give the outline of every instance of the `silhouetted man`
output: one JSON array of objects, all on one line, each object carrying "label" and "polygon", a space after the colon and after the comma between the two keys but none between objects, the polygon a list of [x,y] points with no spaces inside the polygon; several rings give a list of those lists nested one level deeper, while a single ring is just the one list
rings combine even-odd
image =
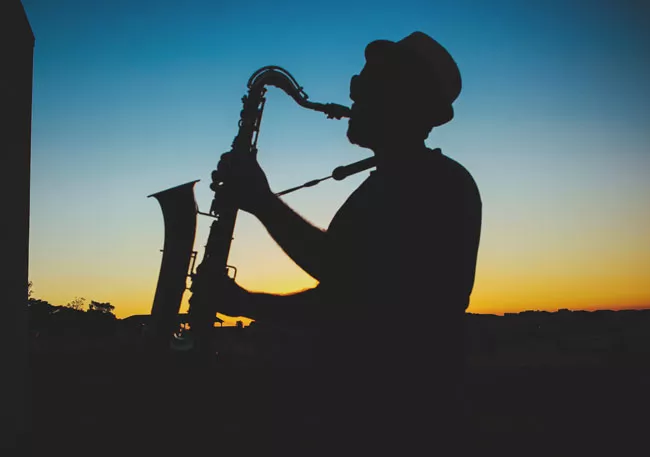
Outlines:
[{"label": "silhouetted man", "polygon": [[312,225],[274,196],[256,159],[224,154],[218,169],[227,174],[240,208],[258,217],[278,244],[301,267],[320,282],[316,288],[291,295],[281,296],[234,290],[232,304],[221,303],[220,312],[265,321],[293,323],[312,329],[318,337],[313,358],[314,382],[307,389],[314,408],[326,415],[321,425],[329,435],[313,445],[315,450],[342,455],[378,455],[383,451],[405,455],[406,450],[439,451],[452,456],[461,405],[457,390],[462,383],[464,319],[474,282],[481,221],[481,202],[477,186],[467,170],[437,150],[429,150],[424,143],[432,128],[449,122],[453,117],[452,104],[461,91],[461,76],[453,59],[443,47],[427,35],[416,32],[397,42],[382,40],[371,42],[365,50],[366,64],[351,80],[350,97],[353,101],[347,136],[351,143],[374,151],[377,167],[337,212],[326,232]]}]

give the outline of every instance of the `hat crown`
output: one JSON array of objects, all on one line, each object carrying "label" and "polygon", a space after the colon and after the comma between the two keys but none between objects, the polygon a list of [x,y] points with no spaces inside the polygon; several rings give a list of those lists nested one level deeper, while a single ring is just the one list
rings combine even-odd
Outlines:
[{"label": "hat crown", "polygon": [[[450,54],[441,44],[425,33],[417,31],[396,42],[388,40],[375,40],[367,45],[365,51],[366,61],[390,61],[395,58],[392,63],[400,66],[405,63],[404,70],[412,77],[417,77],[417,85],[423,85],[428,88],[427,93],[422,99],[426,104],[429,100],[435,103],[437,112],[433,125],[438,126],[449,122],[454,116],[454,111],[452,105],[461,92],[462,84],[460,72],[456,63]],[[433,95],[434,99],[424,100]]]},{"label": "hat crown", "polygon": [[459,69],[453,58],[447,50],[439,43],[428,35],[420,31],[416,31],[396,43],[397,46],[408,52],[429,70],[439,86],[440,94],[450,104],[454,102],[460,94],[462,87],[462,82]]}]

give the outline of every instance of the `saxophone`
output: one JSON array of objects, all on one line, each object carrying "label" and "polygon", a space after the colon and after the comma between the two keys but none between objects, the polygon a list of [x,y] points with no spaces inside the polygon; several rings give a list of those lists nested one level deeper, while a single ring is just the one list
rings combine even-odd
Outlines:
[{"label": "saxophone", "polygon": [[[214,193],[209,213],[199,213],[193,194],[194,181],[151,195],[159,201],[165,221],[165,240],[162,262],[152,309],[152,340],[163,346],[169,346],[172,337],[179,326],[178,314],[188,275],[192,283],[190,289],[192,293],[187,321],[191,331],[191,347],[197,351],[209,350],[211,337],[218,309],[218,301],[213,294],[202,294],[206,283],[224,284],[228,280],[233,280],[228,273],[233,268],[227,265],[238,209],[236,205],[228,199],[227,190],[228,183],[217,177],[210,186]],[[242,99],[243,106],[238,124],[239,130],[231,145],[231,151],[235,154],[256,154],[258,137],[265,101],[266,86],[277,87],[294,99],[301,107],[325,113],[329,119],[339,119],[350,116],[350,108],[334,103],[323,104],[309,101],[306,93],[289,72],[277,66],[266,66],[254,72],[247,84],[248,92]],[[198,213],[213,218],[203,257],[195,273],[188,273],[190,262],[194,263],[197,252],[192,250]],[[365,159],[350,165],[336,168],[331,177],[338,180],[374,165],[371,160]],[[279,194],[284,194],[302,187],[308,187],[329,177],[312,181]]]}]

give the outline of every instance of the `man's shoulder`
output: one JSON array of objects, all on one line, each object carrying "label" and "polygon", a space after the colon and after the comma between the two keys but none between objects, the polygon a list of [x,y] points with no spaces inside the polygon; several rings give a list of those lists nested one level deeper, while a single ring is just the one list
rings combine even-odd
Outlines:
[{"label": "man's shoulder", "polygon": [[466,167],[454,159],[443,154],[440,154],[439,169],[440,175],[445,177],[447,182],[455,186],[458,186],[464,190],[471,193],[479,194],[478,186],[473,176]]},{"label": "man's shoulder", "polygon": [[458,178],[469,181],[474,182],[474,178],[467,168],[459,162],[451,157],[441,153],[440,156],[440,166],[445,172],[449,173]]},{"label": "man's shoulder", "polygon": [[456,160],[444,154],[437,149],[428,154],[421,156],[411,164],[409,176],[404,178],[412,185],[419,187],[423,185],[433,191],[439,191],[441,187],[448,191],[461,191],[472,193],[478,193],[478,187],[472,175],[467,168]]}]

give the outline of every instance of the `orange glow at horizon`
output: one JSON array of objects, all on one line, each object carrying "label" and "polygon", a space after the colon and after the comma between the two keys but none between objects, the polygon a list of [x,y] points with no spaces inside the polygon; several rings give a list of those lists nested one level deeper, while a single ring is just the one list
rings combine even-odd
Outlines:
[{"label": "orange glow at horizon", "polygon": [[[591,276],[564,278],[559,270],[556,274],[532,274],[523,272],[518,275],[495,271],[489,272],[479,264],[476,282],[468,312],[480,314],[499,314],[532,310],[554,311],[564,308],[575,310],[617,309],[637,309],[650,307],[650,293],[646,279],[640,271],[638,275],[622,274],[618,277],[610,277],[608,281]],[[83,297],[87,300],[108,301],[116,306],[115,313],[120,319],[135,314],[150,314],[155,289],[155,279],[144,284],[134,280],[130,282],[119,280],[114,285],[104,277],[85,278],[84,286],[77,289],[77,293],[70,294],[70,289],[65,278],[50,277],[34,280],[35,297],[45,299],[55,305],[64,305],[76,297]],[[263,271],[251,271],[247,274],[240,273],[239,285],[253,291],[281,294],[294,293],[317,285],[316,281],[295,267],[295,271],[263,276]],[[225,325],[234,325],[238,319],[248,326],[250,319],[231,317],[219,314]],[[186,290],[180,312],[186,312],[190,292]],[[400,319],[399,308],[393,313],[396,320]],[[40,294],[38,290],[47,290],[48,294]]]},{"label": "orange glow at horizon", "polygon": [[[513,224],[493,210],[485,214],[475,282],[468,313],[499,314],[529,310],[553,311],[564,308],[576,310],[650,308],[650,243],[645,242],[643,216],[637,216],[640,221],[625,228],[625,237],[617,237],[612,223],[595,225],[587,232],[553,226],[557,221],[549,222],[545,231],[525,223]],[[34,282],[34,297],[44,299],[55,305],[64,305],[76,297],[112,303],[119,318],[150,313],[161,261],[162,229],[159,225],[154,236],[132,240],[127,235],[116,247],[92,244],[92,255],[87,255],[89,243],[80,236],[77,244],[67,250],[67,257],[55,247],[31,251],[30,279]],[[237,283],[250,291],[282,294],[293,293],[316,286],[317,282],[298,267],[274,242],[260,223],[251,216],[242,213],[238,220],[229,263],[238,267]],[[197,231],[195,249],[202,253],[201,247],[207,237],[207,227],[201,224]],[[251,320],[219,315],[226,325],[233,325],[240,319],[247,325]],[[190,292],[186,291],[181,307],[181,313],[187,311]],[[401,319],[397,308],[393,315],[396,320]],[[322,221],[332,216],[321,215]]]}]

